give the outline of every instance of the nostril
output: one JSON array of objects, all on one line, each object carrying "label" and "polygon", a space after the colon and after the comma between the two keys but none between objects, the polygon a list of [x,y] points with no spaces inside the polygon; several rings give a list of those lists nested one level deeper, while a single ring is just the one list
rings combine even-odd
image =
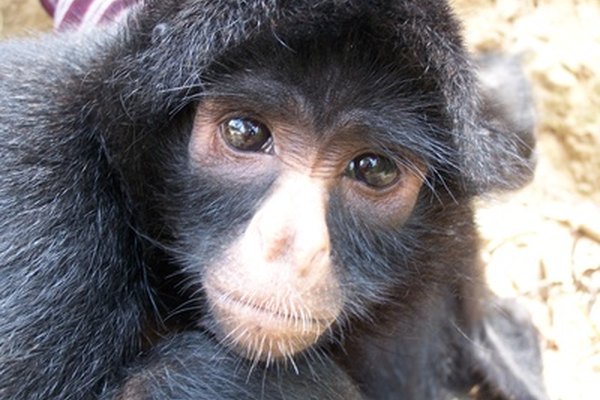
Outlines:
[{"label": "nostril", "polygon": [[310,261],[311,266],[312,265],[320,265],[329,258],[329,249],[324,247],[314,253]]},{"label": "nostril", "polygon": [[293,239],[293,235],[289,229],[283,229],[276,232],[271,232],[268,236],[263,233],[259,233],[260,237],[260,242],[264,257],[266,261],[272,262],[285,257],[290,250]]},{"label": "nostril", "polygon": [[299,278],[306,278],[311,275],[320,275],[324,267],[328,266],[330,255],[329,249],[326,246],[316,251],[306,257],[299,257],[297,260],[297,274]]}]

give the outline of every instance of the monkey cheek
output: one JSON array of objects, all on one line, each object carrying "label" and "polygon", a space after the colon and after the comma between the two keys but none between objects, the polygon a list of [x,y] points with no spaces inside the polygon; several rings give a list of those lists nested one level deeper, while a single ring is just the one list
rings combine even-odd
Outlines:
[{"label": "monkey cheek", "polygon": [[329,307],[325,310],[314,311],[305,305],[296,311],[294,305],[280,306],[280,309],[270,309],[266,306],[257,305],[245,300],[238,300],[231,296],[225,296],[207,285],[206,290],[207,296],[215,321],[214,332],[220,341],[245,358],[269,361],[280,359],[291,356],[314,345],[334,321],[339,313],[339,307]]}]

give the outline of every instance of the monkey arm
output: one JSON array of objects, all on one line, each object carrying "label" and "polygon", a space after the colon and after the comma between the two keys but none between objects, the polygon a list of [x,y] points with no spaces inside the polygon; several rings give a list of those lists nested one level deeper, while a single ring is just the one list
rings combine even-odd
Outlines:
[{"label": "monkey arm", "polygon": [[114,206],[116,183],[93,132],[83,124],[81,106],[74,106],[74,98],[64,93],[64,88],[79,80],[88,67],[85,54],[90,48],[62,38],[3,43],[0,48],[0,153],[2,172],[0,176],[0,319],[0,399],[54,399],[91,398],[126,360],[131,359],[136,352],[144,301],[138,283],[144,274],[135,253],[136,242],[128,224],[129,216]]},{"label": "monkey arm", "polygon": [[253,399],[273,400],[284,398],[288,400],[359,400],[363,398],[348,376],[330,359],[321,356],[319,361],[303,359],[274,368],[267,368],[260,363],[254,365],[216,344],[213,339],[200,332],[186,332],[174,336],[164,341],[162,345],[155,347],[138,367],[128,372],[125,382],[120,389],[105,393],[103,399],[148,400],[152,399],[211,400],[217,399],[224,400]]}]

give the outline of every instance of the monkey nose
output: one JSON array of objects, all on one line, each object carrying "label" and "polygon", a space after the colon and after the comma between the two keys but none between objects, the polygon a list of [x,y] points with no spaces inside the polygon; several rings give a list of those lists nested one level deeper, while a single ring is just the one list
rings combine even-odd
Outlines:
[{"label": "monkey nose", "polygon": [[[299,278],[306,279],[313,275],[320,275],[320,271],[329,266],[330,254],[330,242],[327,230],[322,224],[311,224],[307,222],[308,218],[304,216],[306,220],[300,221],[288,220],[281,228],[269,232],[261,231],[259,226],[260,245],[263,261],[286,269],[288,273],[292,273]],[[293,228],[289,229],[291,224]]]},{"label": "monkey nose", "polygon": [[250,223],[249,230],[253,229],[263,262],[270,263],[284,264],[300,277],[307,277],[312,271],[316,271],[328,265],[330,257],[330,239],[326,219],[326,198],[324,189],[310,178],[300,179],[296,178],[282,182],[263,204]]}]

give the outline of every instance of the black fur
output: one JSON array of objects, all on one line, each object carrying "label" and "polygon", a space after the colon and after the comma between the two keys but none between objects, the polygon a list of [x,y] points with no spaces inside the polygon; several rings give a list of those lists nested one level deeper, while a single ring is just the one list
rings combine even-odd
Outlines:
[{"label": "black fur", "polygon": [[[168,398],[187,399],[285,398],[290,399],[448,399],[469,394],[476,399],[543,399],[535,335],[529,323],[512,306],[493,299],[483,286],[477,255],[477,241],[470,201],[476,194],[519,187],[531,178],[533,137],[530,129],[510,131],[511,125],[488,116],[493,108],[480,106],[474,70],[461,43],[459,27],[444,0],[365,1],[351,0],[283,1],[156,1],[148,1],[123,24],[101,33],[68,34],[0,45],[0,399]],[[267,176],[246,187],[226,187],[215,177],[190,167],[187,148],[196,102],[214,93],[300,120],[309,116],[325,135],[338,110],[360,110],[360,123],[372,133],[364,141],[375,146],[399,145],[428,162],[427,180],[411,218],[401,226],[384,226],[345,209],[341,194],[333,192],[328,222],[336,265],[346,294],[344,316],[318,346],[298,356],[295,365],[268,366],[239,359],[212,338],[210,313],[203,304],[200,269],[243,227],[274,178]],[[279,104],[289,104],[288,88],[302,94],[304,103],[277,109]]]}]

